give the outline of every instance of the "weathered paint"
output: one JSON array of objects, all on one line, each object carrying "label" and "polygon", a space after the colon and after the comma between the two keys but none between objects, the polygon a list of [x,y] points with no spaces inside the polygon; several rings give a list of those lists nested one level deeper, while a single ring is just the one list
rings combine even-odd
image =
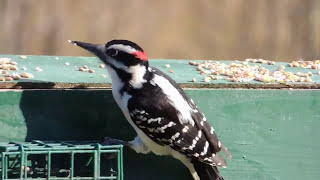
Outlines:
[{"label": "weathered paint", "polygon": [[[228,89],[205,89],[187,91],[207,117],[224,143],[229,149],[233,156],[233,161],[229,163],[229,168],[221,170],[225,179],[239,180],[246,179],[250,180],[263,179],[320,179],[320,159],[318,155],[320,147],[320,128],[320,90],[250,90]],[[129,140],[135,135],[134,131],[126,121],[113,99],[110,90],[27,90],[23,91],[0,91],[0,141],[22,141],[35,139],[46,140],[102,140],[104,136]],[[168,179],[191,179],[188,170],[179,162],[169,157],[161,157],[153,155],[141,155],[127,149],[124,154],[125,179],[143,179],[147,180]]]}]

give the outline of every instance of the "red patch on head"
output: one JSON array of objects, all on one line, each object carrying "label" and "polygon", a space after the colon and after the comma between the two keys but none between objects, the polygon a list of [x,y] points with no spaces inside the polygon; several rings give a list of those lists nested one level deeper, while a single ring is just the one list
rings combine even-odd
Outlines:
[{"label": "red patch on head", "polygon": [[146,54],[144,51],[138,51],[131,53],[136,56],[138,58],[142,60],[147,61],[148,59],[147,55]]}]

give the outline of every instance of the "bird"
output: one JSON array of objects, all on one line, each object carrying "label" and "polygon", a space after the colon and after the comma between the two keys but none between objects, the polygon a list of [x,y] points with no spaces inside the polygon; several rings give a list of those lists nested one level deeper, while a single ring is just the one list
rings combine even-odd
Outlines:
[{"label": "bird", "polygon": [[127,40],[116,39],[110,41],[105,44],[95,44],[84,42],[67,40],[72,44],[80,47],[92,53],[96,56],[104,63],[112,82],[112,93],[115,100],[127,120],[134,129],[137,134],[131,141],[125,141],[117,139],[105,138],[106,143],[116,144],[117,143],[129,147],[138,153],[146,154],[152,152],[157,155],[169,155],[181,161],[189,170],[194,180],[224,180],[217,167],[227,167],[226,160],[217,153],[222,150],[230,161],[232,157],[228,150],[220,140],[215,131],[197,105],[173,79],[165,73],[154,67],[150,66],[146,52],[137,43]]}]

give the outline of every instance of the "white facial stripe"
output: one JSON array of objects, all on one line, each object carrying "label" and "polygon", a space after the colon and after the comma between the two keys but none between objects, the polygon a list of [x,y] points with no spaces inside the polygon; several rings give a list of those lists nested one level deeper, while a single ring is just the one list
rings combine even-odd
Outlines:
[{"label": "white facial stripe", "polygon": [[[138,65],[128,67],[112,58],[109,58],[109,63],[116,67],[116,68],[121,69],[131,74],[132,76],[132,77],[129,82],[132,86],[133,88],[137,89],[142,88],[143,84],[143,83],[147,82],[147,80],[143,78],[146,72],[146,67],[142,65],[138,64]],[[119,78],[117,73],[108,65],[107,64],[107,69],[112,79],[112,81],[112,83],[119,83],[116,81],[119,80],[120,83],[121,82],[120,78]],[[117,79],[117,80],[114,80],[113,79]]]},{"label": "white facial stripe", "polygon": [[117,68],[120,69],[125,70],[129,68],[122,63],[118,61],[113,58],[110,57],[108,60],[110,64],[111,64]]},{"label": "white facial stripe", "polygon": [[139,64],[138,65],[132,66],[126,69],[123,69],[126,71],[132,74],[132,77],[130,81],[129,82],[133,87],[138,89],[143,87],[143,83],[148,82],[143,78],[146,72],[146,67]]},{"label": "white facial stripe", "polygon": [[130,46],[121,44],[115,44],[110,46],[106,49],[115,49],[131,54],[134,52],[138,51]]}]

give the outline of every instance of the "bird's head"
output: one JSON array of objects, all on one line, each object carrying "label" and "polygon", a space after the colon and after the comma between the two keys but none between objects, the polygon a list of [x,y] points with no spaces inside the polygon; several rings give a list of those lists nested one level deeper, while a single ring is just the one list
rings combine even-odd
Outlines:
[{"label": "bird's head", "polygon": [[98,57],[105,63],[108,71],[111,77],[113,83],[117,82],[119,79],[125,83],[129,83],[131,87],[136,88],[141,88],[143,84],[152,78],[152,74],[148,63],[148,59],[146,54],[142,48],[135,43],[127,40],[113,40],[105,44],[93,44],[77,41],[69,41],[69,42],[85,49],[96,55]]},{"label": "bird's head", "polygon": [[73,44],[83,48],[89,51],[94,54],[98,57],[107,65],[108,65],[113,68],[117,68],[119,69],[126,70],[131,67],[138,65],[148,67],[148,58],[146,54],[142,48],[134,42],[126,40],[113,40],[105,44],[93,44],[84,42],[76,41],[72,41],[68,41]]}]

